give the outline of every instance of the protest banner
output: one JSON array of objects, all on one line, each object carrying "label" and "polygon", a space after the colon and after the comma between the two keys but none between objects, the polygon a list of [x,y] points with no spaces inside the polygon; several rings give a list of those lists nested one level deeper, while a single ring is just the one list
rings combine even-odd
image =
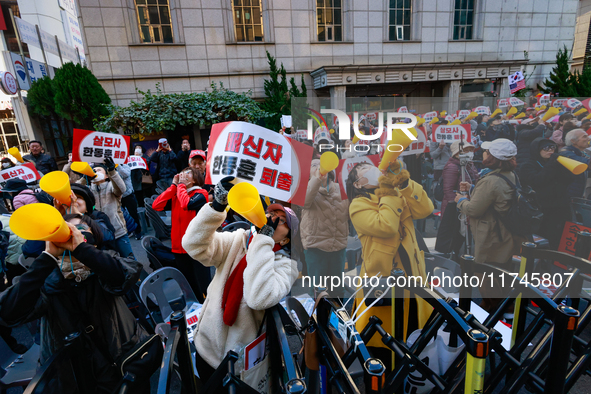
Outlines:
[{"label": "protest banner", "polygon": [[501,99],[497,100],[497,107],[500,108],[505,108],[509,106],[509,100],[507,99]]},{"label": "protest banner", "polygon": [[509,104],[513,107],[520,106],[522,106],[526,104],[521,100],[520,99],[515,97],[511,97],[509,100]]},{"label": "protest banner", "polygon": [[479,106],[477,107],[472,109],[472,112],[475,112],[480,115],[489,115],[491,114],[490,109],[488,106]]},{"label": "protest banner", "polygon": [[82,161],[92,163],[103,163],[106,157],[111,157],[116,164],[124,164],[128,156],[130,141],[130,137],[117,134],[78,129],[74,129],[73,137],[72,158],[73,161]]},{"label": "protest banner", "polygon": [[424,127],[414,127],[417,131],[417,140],[412,142],[399,156],[406,156],[419,154],[424,153],[425,149],[427,145],[427,135]]},{"label": "protest banner", "polygon": [[0,188],[4,188],[6,183],[9,179],[18,178],[25,180],[28,183],[34,183],[39,180],[41,176],[36,169],[35,165],[32,163],[25,163],[20,165],[0,171]]},{"label": "protest banner", "polygon": [[[560,108],[566,106],[567,99],[566,98],[562,98],[560,99],[556,99],[552,101],[552,106],[558,108]],[[588,104],[589,99],[583,101],[583,104],[589,111]],[[587,102],[587,104],[584,103]]]},{"label": "protest banner", "polygon": [[[563,252],[571,255],[575,255],[575,247],[577,239],[577,234],[582,231],[585,232],[591,232],[591,228],[578,223],[567,221],[564,226],[561,238],[558,249],[559,252]],[[567,267],[557,262],[554,262],[555,265],[560,267],[567,270]]]},{"label": "protest banner", "polygon": [[543,94],[537,98],[537,106],[548,105],[550,102],[550,94]]},{"label": "protest banner", "polygon": [[208,149],[208,155],[206,177],[206,184],[215,184],[227,176],[234,176],[240,181],[245,181],[253,184],[261,195],[298,205],[304,205],[313,151],[311,147],[267,129],[250,123],[234,121],[215,124],[212,128]]},{"label": "protest banner", "polygon": [[370,121],[377,120],[378,118],[378,112],[370,112],[363,115]]},{"label": "protest banner", "polygon": [[470,110],[458,110],[456,113],[456,118],[462,119],[468,117],[470,113]]},{"label": "protest banner", "polygon": [[434,125],[432,133],[432,140],[435,142],[439,142],[443,141],[447,143],[452,143],[457,140],[460,140],[462,134],[465,142],[471,142],[471,132],[470,125],[464,124],[458,125]]},{"label": "protest banner", "polygon": [[125,163],[126,164],[133,170],[140,169],[147,170],[148,168],[146,160],[143,157],[139,156],[132,155],[127,157],[127,159]]},{"label": "protest banner", "polygon": [[340,160],[338,166],[335,171],[336,171],[336,178],[340,188],[342,201],[343,200],[347,199],[346,188],[346,182],[350,172],[356,164],[362,163],[366,163],[374,165],[377,167],[380,163],[380,155],[376,154],[376,155],[365,156],[349,158]]},{"label": "protest banner", "polygon": [[406,106],[401,106],[403,107],[398,108],[397,112],[400,113],[409,113],[409,112]]},{"label": "protest banner", "polygon": [[566,103],[566,106],[571,109],[574,109],[579,107],[583,104],[577,99],[573,98],[569,98]]},{"label": "protest banner", "polygon": [[438,116],[438,113],[436,111],[432,111],[425,114],[423,118],[424,118],[426,123],[430,122],[432,119]]}]

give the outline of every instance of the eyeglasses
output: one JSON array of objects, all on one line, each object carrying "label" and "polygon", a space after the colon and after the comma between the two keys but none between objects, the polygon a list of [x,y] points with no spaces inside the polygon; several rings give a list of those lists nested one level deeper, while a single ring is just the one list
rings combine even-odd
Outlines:
[{"label": "eyeglasses", "polygon": [[550,151],[554,151],[556,150],[556,146],[550,145],[543,147],[542,150],[547,152]]},{"label": "eyeglasses", "polygon": [[287,224],[286,223],[286,218],[281,216],[277,215],[275,211],[271,211],[273,212],[266,212],[271,215],[270,216],[272,219],[279,218],[279,225]]}]

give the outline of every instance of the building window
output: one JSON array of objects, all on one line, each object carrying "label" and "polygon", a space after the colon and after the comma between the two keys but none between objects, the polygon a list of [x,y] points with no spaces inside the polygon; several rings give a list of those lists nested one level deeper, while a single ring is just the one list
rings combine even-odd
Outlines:
[{"label": "building window", "polygon": [[138,18],[140,34],[142,43],[173,43],[173,32],[169,4],[168,0],[135,0]]},{"label": "building window", "polygon": [[389,41],[410,40],[411,22],[411,0],[389,0]]},{"label": "building window", "polygon": [[455,0],[454,19],[454,23],[453,40],[468,40],[472,39],[473,35],[474,6],[474,0]]},{"label": "building window", "polygon": [[262,15],[261,0],[233,0],[233,12],[236,36],[236,41],[241,42],[263,42],[263,26]]},{"label": "building window", "polygon": [[317,4],[317,27],[318,41],[342,41],[342,15],[341,0],[316,0]]}]

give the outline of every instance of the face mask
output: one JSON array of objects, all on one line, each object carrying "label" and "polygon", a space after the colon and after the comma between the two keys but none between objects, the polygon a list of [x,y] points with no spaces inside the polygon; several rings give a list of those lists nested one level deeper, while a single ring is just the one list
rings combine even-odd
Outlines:
[{"label": "face mask", "polygon": [[5,168],[9,168],[10,164],[8,163],[2,163],[2,167]]},{"label": "face mask", "polygon": [[363,186],[366,188],[371,188],[378,187],[379,185],[378,178],[382,175],[380,171],[377,167],[372,167],[365,173],[363,177],[367,179],[368,183]]},{"label": "face mask", "polygon": [[105,179],[105,177],[103,173],[97,173],[97,176],[90,182],[95,183],[96,183],[101,181]]},{"label": "face mask", "polygon": [[135,151],[135,155],[140,156],[142,155],[142,150],[140,149],[136,149]]},{"label": "face mask", "polygon": [[474,152],[467,152],[468,157],[471,161],[472,160],[474,156]]}]

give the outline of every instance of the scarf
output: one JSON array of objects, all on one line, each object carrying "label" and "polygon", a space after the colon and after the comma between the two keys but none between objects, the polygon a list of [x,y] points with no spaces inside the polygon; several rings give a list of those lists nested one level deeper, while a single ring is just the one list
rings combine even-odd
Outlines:
[{"label": "scarf", "polygon": [[74,279],[77,283],[87,279],[92,273],[89,267],[86,266],[79,261],[72,261],[70,256],[66,256],[63,258],[63,262],[58,263],[60,270],[62,274],[65,279]]},{"label": "scarf", "polygon": [[[231,326],[235,323],[240,305],[243,297],[244,283],[244,279],[243,277],[244,271],[247,266],[246,256],[246,252],[245,254],[230,275],[224,287],[222,300],[223,320],[227,326]],[[273,251],[276,252],[281,249],[281,245],[277,243],[273,246]],[[247,247],[247,249],[250,243],[249,240]]]}]

